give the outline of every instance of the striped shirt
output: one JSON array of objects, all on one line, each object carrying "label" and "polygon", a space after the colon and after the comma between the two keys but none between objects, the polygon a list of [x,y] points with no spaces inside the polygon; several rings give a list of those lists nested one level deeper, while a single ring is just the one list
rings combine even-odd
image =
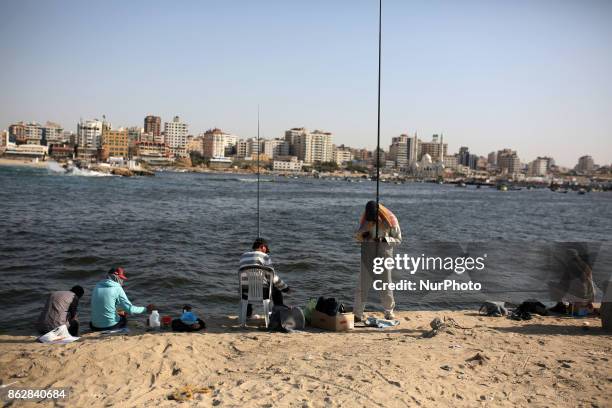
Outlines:
[{"label": "striped shirt", "polygon": [[[267,254],[263,252],[259,251],[250,251],[243,254],[240,259],[240,264],[239,269],[241,270],[244,268],[251,266],[263,266],[271,269],[274,271],[272,264],[271,257]],[[288,288],[288,286],[275,272],[273,285],[279,290],[284,290]],[[269,283],[264,278],[264,284],[266,285]]]}]

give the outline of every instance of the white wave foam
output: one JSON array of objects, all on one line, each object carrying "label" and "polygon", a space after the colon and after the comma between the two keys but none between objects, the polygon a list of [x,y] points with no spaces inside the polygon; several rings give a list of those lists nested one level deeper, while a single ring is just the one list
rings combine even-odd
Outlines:
[{"label": "white wave foam", "polygon": [[108,177],[114,175],[101,172],[94,171],[86,169],[80,169],[76,167],[71,167],[70,171],[66,172],[68,171],[58,163],[50,160],[47,164],[47,169],[51,172],[60,175],[72,176],[93,177]]}]

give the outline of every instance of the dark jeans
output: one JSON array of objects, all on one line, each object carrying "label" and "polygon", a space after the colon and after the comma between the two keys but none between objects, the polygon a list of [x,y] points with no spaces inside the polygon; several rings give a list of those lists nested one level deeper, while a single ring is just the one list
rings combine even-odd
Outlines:
[{"label": "dark jeans", "polygon": [[172,322],[172,330],[176,332],[191,332],[195,331],[204,330],[206,327],[204,320],[198,319],[197,320],[200,326],[200,328],[196,329],[191,326],[186,324],[179,319],[174,319]]},{"label": "dark jeans", "polygon": [[79,328],[80,326],[78,320],[72,320],[69,322],[68,331],[72,337],[78,337],[79,332]]},{"label": "dark jeans", "polygon": [[[273,305],[283,305],[283,295],[281,291],[279,290],[274,286],[272,286],[272,301]],[[248,304],[247,309],[247,317],[251,317],[253,313],[253,309],[251,304]],[[265,286],[264,285],[263,291],[264,289],[264,298],[267,298],[267,296],[269,288]],[[243,299],[247,299],[247,293],[243,293],[242,296]]]},{"label": "dark jeans", "polygon": [[90,322],[90,329],[93,331],[102,331],[113,330],[122,328],[126,327],[127,323],[127,318],[124,316],[120,316],[120,321],[116,324],[112,326],[104,328],[100,328],[96,327]]}]

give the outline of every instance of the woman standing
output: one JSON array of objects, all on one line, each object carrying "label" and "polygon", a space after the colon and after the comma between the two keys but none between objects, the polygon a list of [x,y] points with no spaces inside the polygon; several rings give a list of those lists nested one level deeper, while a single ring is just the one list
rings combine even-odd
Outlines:
[{"label": "woman standing", "polygon": [[[359,226],[354,236],[361,244],[361,266],[359,284],[356,292],[354,309],[355,321],[362,321],[365,306],[370,288],[375,277],[373,269],[373,259],[378,257],[393,258],[393,246],[401,242],[401,230],[397,219],[393,213],[381,204],[378,204],[378,211],[376,201],[369,201],[366,205],[365,210],[360,219]],[[393,311],[395,306],[393,291],[386,289],[380,291],[381,303],[385,312],[385,319],[394,319]],[[392,283],[391,269],[384,268],[382,274],[375,276],[385,283]],[[378,212],[378,224],[375,220]]]}]

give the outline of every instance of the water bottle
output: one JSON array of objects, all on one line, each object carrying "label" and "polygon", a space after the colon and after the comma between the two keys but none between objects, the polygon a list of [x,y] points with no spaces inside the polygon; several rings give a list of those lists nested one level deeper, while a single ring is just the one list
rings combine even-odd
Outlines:
[{"label": "water bottle", "polygon": [[149,327],[152,329],[159,329],[160,327],[160,316],[157,310],[153,310],[150,315],[149,318]]}]

